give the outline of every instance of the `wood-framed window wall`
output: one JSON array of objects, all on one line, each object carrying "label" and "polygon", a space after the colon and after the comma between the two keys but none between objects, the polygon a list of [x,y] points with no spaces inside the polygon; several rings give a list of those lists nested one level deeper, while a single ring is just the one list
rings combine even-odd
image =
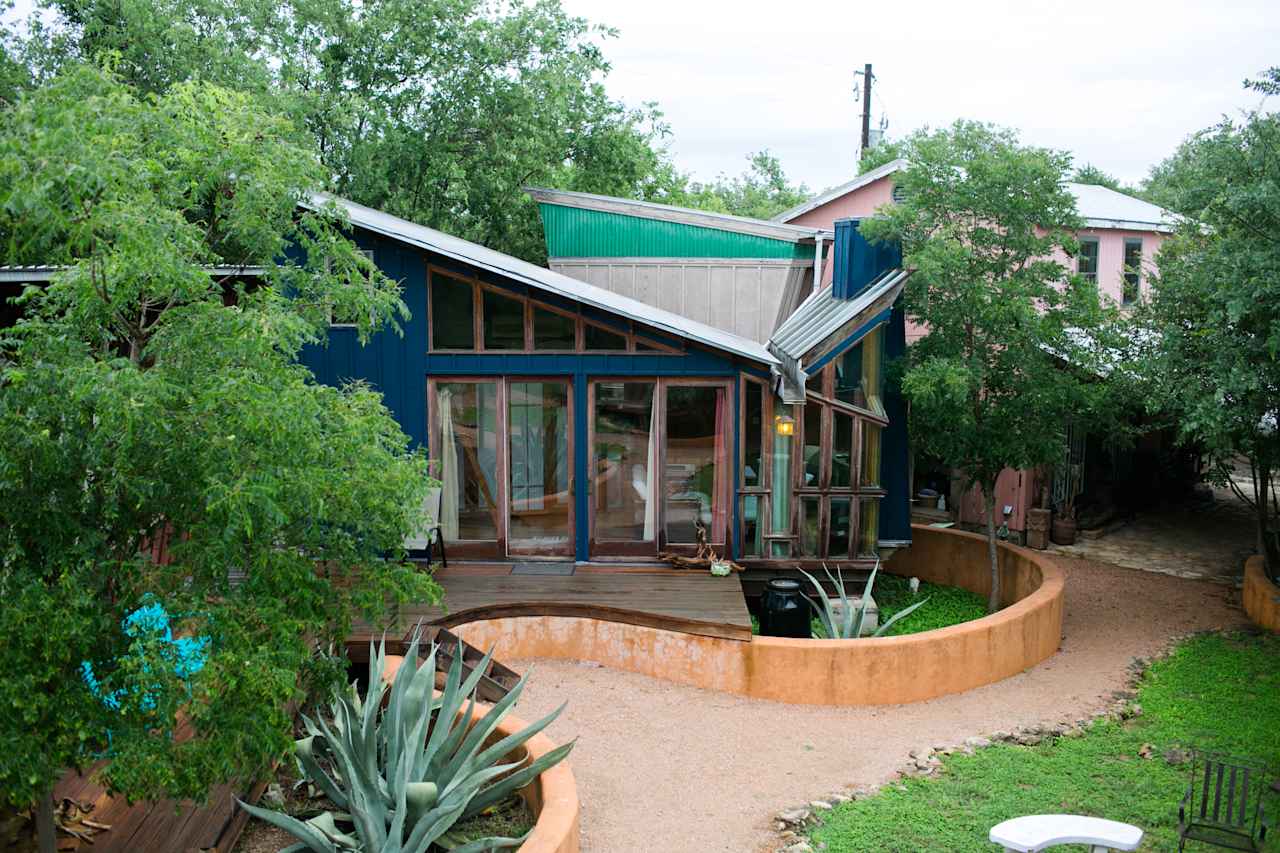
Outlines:
[{"label": "wood-framed window wall", "polygon": [[627,320],[590,317],[581,310],[559,306],[482,281],[477,278],[428,264],[428,350],[434,352],[469,352],[567,354],[585,352],[624,352],[634,354],[679,354],[684,351],[682,342]]}]

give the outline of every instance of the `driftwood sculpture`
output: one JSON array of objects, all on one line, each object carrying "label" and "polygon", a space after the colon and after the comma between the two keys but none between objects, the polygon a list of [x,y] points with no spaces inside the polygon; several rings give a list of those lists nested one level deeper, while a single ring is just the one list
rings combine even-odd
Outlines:
[{"label": "driftwood sculpture", "polygon": [[676,568],[710,570],[712,563],[717,562],[727,562],[732,572],[741,572],[745,569],[733,561],[721,559],[708,542],[706,526],[700,520],[695,522],[697,548],[693,557],[667,552],[662,552],[658,554],[659,559],[666,561]]}]

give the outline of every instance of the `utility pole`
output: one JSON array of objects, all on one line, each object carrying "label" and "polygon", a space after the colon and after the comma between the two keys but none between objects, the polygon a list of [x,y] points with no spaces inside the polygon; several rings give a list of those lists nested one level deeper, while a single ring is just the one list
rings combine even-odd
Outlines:
[{"label": "utility pole", "polygon": [[870,138],[871,89],[873,80],[872,63],[867,63],[861,73],[863,77],[862,96],[861,135],[859,157],[869,149]]}]

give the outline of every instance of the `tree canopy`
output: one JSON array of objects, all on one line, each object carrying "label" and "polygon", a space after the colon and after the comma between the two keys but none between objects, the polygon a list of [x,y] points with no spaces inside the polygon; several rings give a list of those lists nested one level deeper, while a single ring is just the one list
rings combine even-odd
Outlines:
[{"label": "tree canopy", "polygon": [[[138,95],[109,72],[68,64],[57,77],[18,100],[0,123],[0,264],[55,264],[53,281],[25,294],[25,319],[4,334],[0,359],[0,626],[3,634],[0,735],[9,746],[0,762],[0,800],[20,805],[39,801],[63,769],[110,756],[104,781],[132,798],[200,796],[209,784],[260,772],[291,746],[289,704],[311,680],[333,675],[332,648],[358,614],[377,612],[386,600],[435,600],[435,582],[398,561],[404,538],[416,528],[427,479],[425,463],[372,390],[319,386],[295,358],[301,345],[321,338],[331,312],[352,318],[366,335],[406,314],[397,289],[354,246],[336,209],[299,209],[323,183],[324,169],[284,119],[267,114],[243,94],[196,81],[177,84],[160,94]],[[163,643],[124,630],[127,614],[156,605],[167,611],[174,635],[207,638],[207,662],[189,679]],[[191,740],[173,740],[179,711],[193,728]],[[213,269],[241,265],[260,268],[242,276]]]},{"label": "tree canopy", "polygon": [[[1158,180],[1161,203],[1184,215],[1176,234],[1162,245],[1150,303],[1138,314],[1140,333],[1136,338],[1152,383],[1151,407],[1171,412],[1183,438],[1200,444],[1215,464],[1216,478],[1230,484],[1229,468],[1238,455],[1250,460],[1254,483],[1252,494],[1241,494],[1257,511],[1258,546],[1274,570],[1277,560],[1276,520],[1277,472],[1280,468],[1280,287],[1280,114],[1257,110],[1237,120],[1227,119],[1194,135],[1152,173]],[[1266,94],[1280,93],[1280,68],[1272,68],[1249,87]]]},{"label": "tree canopy", "polygon": [[767,220],[806,201],[812,195],[803,183],[796,185],[790,182],[778,158],[767,150],[748,155],[748,168],[739,176],[730,178],[722,174],[710,183],[692,183],[685,192],[673,194],[675,202],[696,208]]},{"label": "tree canopy", "polygon": [[993,579],[990,608],[999,602],[995,557],[995,483],[1002,469],[1044,466],[1060,458],[1068,421],[1087,417],[1099,388],[1089,379],[1092,360],[1083,343],[1102,315],[1096,286],[1069,273],[1056,254],[1076,251],[1073,233],[1081,224],[1072,195],[1063,184],[1071,160],[1063,153],[1021,145],[1012,131],[962,120],[946,130],[918,132],[903,143],[909,166],[896,176],[904,200],[883,207],[860,227],[871,240],[901,240],[906,264],[917,269],[908,284],[904,302],[909,318],[927,327],[927,334],[910,347],[900,380],[911,405],[912,435],[917,447],[960,471],[967,487],[980,486],[985,497]]}]

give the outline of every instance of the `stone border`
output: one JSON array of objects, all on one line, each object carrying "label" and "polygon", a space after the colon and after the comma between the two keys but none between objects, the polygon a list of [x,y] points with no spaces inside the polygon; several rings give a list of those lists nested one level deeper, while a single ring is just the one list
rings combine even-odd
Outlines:
[{"label": "stone border", "polygon": [[[1064,603],[1064,577],[1051,556],[1001,542],[999,548],[1003,609],[990,616],[946,628],[911,635],[853,640],[810,640],[755,636],[750,642],[687,634],[596,619],[555,616],[526,616],[477,621],[453,629],[462,639],[480,648],[495,647],[499,659],[539,657],[588,661],[697,687],[788,703],[845,706],[899,704],[926,700],[999,681],[1030,668],[1057,652],[1061,640]],[[961,587],[986,596],[990,576],[985,537],[954,530],[915,526],[913,546],[895,555],[886,567],[894,573]]]},{"label": "stone border", "polygon": [[1280,633],[1280,589],[1266,575],[1263,555],[1255,555],[1248,558],[1245,565],[1245,574],[1242,593],[1243,607],[1252,622],[1264,629]]}]

